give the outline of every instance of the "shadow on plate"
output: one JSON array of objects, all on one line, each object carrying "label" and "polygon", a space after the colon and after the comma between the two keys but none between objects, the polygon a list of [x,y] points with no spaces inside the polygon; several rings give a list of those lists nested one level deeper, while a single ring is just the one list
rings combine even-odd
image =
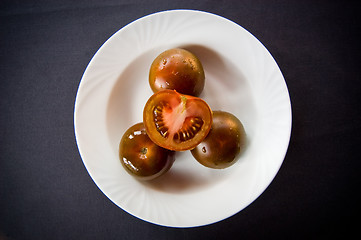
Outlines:
[{"label": "shadow on plate", "polygon": [[235,170],[231,167],[226,169],[213,169],[205,167],[198,163],[191,155],[186,152],[177,152],[175,158],[176,158],[174,166],[165,174],[153,180],[149,181],[141,181],[142,184],[155,190],[170,193],[181,194],[185,192],[191,192],[198,191],[221,182],[225,179]]}]

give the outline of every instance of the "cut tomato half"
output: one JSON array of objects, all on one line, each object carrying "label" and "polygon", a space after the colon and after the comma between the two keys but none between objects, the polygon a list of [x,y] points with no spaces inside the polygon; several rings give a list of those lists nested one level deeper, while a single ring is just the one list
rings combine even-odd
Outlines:
[{"label": "cut tomato half", "polygon": [[200,98],[192,96],[180,94],[174,90],[162,90],[152,95],[146,103],[143,114],[143,121],[145,125],[146,131],[149,137],[153,142],[162,147],[170,150],[179,151],[189,150],[195,148],[207,135],[211,129],[212,121],[212,111],[206,102]]}]

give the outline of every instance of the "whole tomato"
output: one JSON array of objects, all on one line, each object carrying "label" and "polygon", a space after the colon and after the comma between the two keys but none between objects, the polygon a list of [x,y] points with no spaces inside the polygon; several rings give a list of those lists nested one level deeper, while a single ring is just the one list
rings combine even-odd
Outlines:
[{"label": "whole tomato", "polygon": [[211,130],[205,139],[191,151],[192,155],[198,162],[207,167],[212,168],[221,169],[226,168],[232,165],[237,161],[240,154],[245,150],[246,142],[246,133],[240,120],[232,114],[224,111],[213,111],[213,122]]},{"label": "whole tomato", "polygon": [[175,48],[163,52],[155,58],[150,68],[149,77],[149,84],[154,93],[158,91],[167,89],[174,90],[183,94],[195,96],[199,96],[203,90],[205,82],[205,76],[202,64],[198,58],[192,53],[184,49],[179,48]]},{"label": "whole tomato", "polygon": [[143,123],[138,123],[129,128],[124,134],[121,140],[119,147],[119,154],[120,160],[123,166],[127,171],[131,175],[141,180],[150,180],[160,176],[169,170],[172,165],[174,161],[174,152],[168,150],[158,146],[152,141],[150,139],[147,134]]}]

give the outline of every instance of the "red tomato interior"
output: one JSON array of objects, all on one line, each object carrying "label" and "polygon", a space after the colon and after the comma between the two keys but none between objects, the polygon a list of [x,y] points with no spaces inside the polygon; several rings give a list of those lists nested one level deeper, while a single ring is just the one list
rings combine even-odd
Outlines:
[{"label": "red tomato interior", "polygon": [[147,102],[143,113],[144,118],[143,120],[149,137],[158,145],[165,148],[178,151],[191,149],[193,148],[206,137],[210,129],[212,121],[212,113],[207,103],[201,99],[196,97],[180,94],[172,90],[164,90],[154,94]]}]

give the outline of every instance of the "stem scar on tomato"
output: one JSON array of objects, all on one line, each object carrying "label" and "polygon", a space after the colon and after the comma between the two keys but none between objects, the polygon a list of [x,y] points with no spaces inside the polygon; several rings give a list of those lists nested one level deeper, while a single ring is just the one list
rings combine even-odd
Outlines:
[{"label": "stem scar on tomato", "polygon": [[147,133],[151,140],[161,147],[171,150],[178,151],[190,150],[197,146],[207,135],[211,128],[212,122],[212,111],[205,101],[197,97],[181,94],[173,90],[162,90],[152,95],[146,103],[143,114],[143,120]]}]

